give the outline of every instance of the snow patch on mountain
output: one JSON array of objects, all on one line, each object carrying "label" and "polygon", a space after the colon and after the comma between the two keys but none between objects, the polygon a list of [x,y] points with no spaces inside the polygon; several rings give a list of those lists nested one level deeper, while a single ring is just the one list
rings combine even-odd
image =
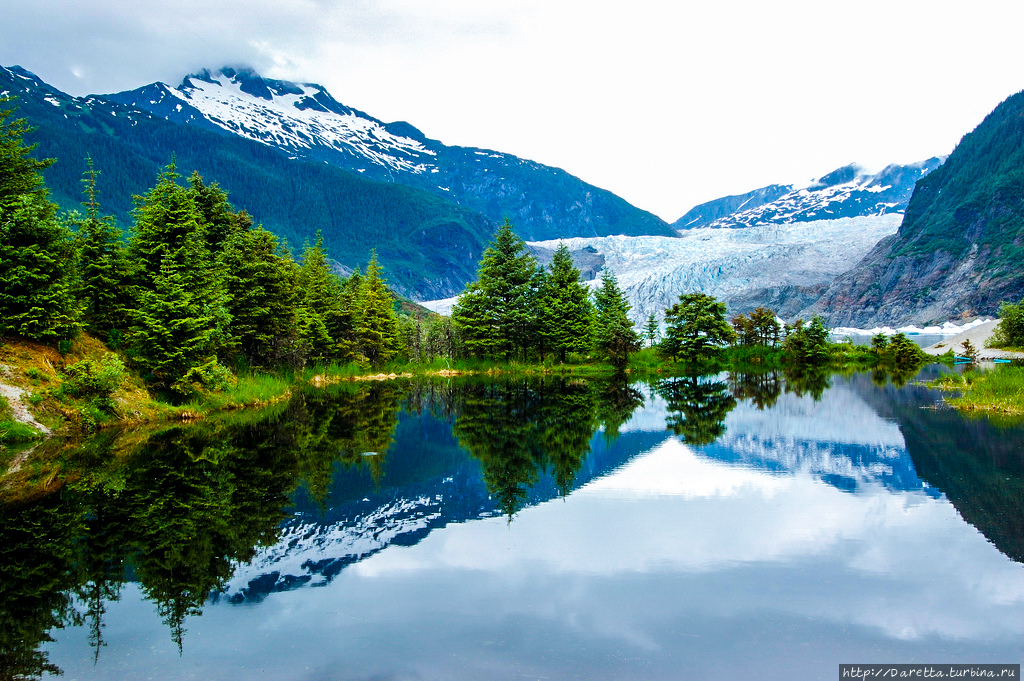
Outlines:
[{"label": "snow patch on mountain", "polygon": [[264,80],[254,75],[227,69],[211,74],[207,72],[187,77],[179,88],[164,87],[165,91],[200,112],[205,119],[227,131],[276,148],[310,151],[320,147],[364,158],[371,163],[396,171],[421,174],[431,170],[431,158],[436,154],[418,140],[390,132],[383,123],[339,104],[319,85]]},{"label": "snow patch on mountain", "polygon": [[901,214],[905,211],[917,181],[942,164],[944,157],[934,158],[908,165],[890,165],[878,173],[867,172],[857,164],[849,164],[816,180],[806,187],[796,188],[790,185],[773,185],[741,195],[726,197],[697,206],[672,225],[682,230],[701,227],[724,228],[740,228],[768,224],[815,221],[850,217]]},{"label": "snow patch on mountain", "polygon": [[429,530],[432,524],[440,518],[441,497],[398,498],[380,507],[369,509],[365,514],[331,523],[324,523],[298,516],[286,522],[275,545],[260,549],[250,561],[236,565],[235,572],[223,589],[227,597],[238,599],[250,596],[251,585],[264,581],[267,575],[276,575],[283,583],[275,588],[261,585],[264,592],[305,584],[319,586],[327,583],[338,570],[330,570],[330,565],[348,565],[381,551],[398,538]]}]

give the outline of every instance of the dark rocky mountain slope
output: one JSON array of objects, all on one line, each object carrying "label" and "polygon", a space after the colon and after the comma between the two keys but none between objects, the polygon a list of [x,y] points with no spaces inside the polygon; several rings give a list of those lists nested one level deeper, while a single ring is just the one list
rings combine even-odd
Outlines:
[{"label": "dark rocky mountain slope", "polygon": [[834,326],[868,327],[880,324],[925,323],[995,314],[1001,301],[1019,301],[1024,295],[1024,98],[1024,93],[1015,94],[1003,102],[963,139],[943,165],[918,182],[897,234],[882,240],[857,266],[837,278],[804,315],[821,314]]}]

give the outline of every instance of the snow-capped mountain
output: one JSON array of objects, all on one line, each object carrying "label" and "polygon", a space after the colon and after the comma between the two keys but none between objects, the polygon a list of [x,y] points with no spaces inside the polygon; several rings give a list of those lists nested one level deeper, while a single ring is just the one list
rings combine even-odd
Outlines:
[{"label": "snow-capped mountain", "polygon": [[596,236],[612,234],[653,234],[670,236],[675,233],[667,223],[606,191],[585,183],[561,170],[492,150],[448,146],[430,139],[408,122],[386,123],[337,101],[321,85],[267,79],[248,68],[223,68],[213,72],[205,70],[187,77],[175,88],[161,82],[104,97],[150,111],[170,121],[246,138],[279,150],[293,158],[323,162],[358,173],[369,178],[423,189],[480,212],[498,223],[507,216],[526,239],[547,239],[562,236]]},{"label": "snow-capped mountain", "polygon": [[147,109],[173,122],[197,125],[243,137],[302,156],[330,160],[333,155],[345,157],[345,163],[336,163],[373,176],[391,172],[422,173],[439,171],[433,163],[436,153],[424,147],[422,135],[411,126],[396,124],[405,134],[396,134],[380,121],[364,113],[340,104],[321,86],[310,83],[299,84],[262,78],[250,71],[225,68],[213,74],[207,70],[186,77],[178,88],[173,88],[163,83],[155,83],[131,92],[110,95],[112,99],[141,104]]},{"label": "snow-capped mountain", "polygon": [[795,188],[791,185],[771,185],[742,195],[725,197],[695,207],[672,225],[679,229],[691,229],[700,227],[737,228],[761,225],[892,214],[901,214],[905,211],[917,181],[942,164],[944,158],[933,157],[925,161],[908,165],[889,165],[879,173],[868,173],[855,163],[837,169],[802,188]]}]

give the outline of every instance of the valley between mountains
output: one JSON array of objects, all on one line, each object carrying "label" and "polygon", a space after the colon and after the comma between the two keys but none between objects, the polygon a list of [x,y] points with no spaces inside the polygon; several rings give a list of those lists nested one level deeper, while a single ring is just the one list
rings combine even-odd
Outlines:
[{"label": "valley between mountains", "polygon": [[584,277],[595,284],[603,267],[618,275],[637,325],[651,313],[657,317],[683,293],[702,290],[724,301],[733,315],[767,305],[788,321],[818,313],[834,327],[941,323],[994,314],[1000,302],[1024,296],[1017,256],[1022,246],[1024,178],[1019,161],[1024,140],[1021,94],[1008,98],[949,155],[870,172],[849,163],[805,186],[771,185],[696,206],[671,224],[563,171],[497,151],[444,145],[405,121],[388,123],[339,102],[320,85],[267,79],[248,68],[226,68],[187,75],[177,87],[158,82],[116,94],[73,97],[50,86],[24,68],[0,68],[0,92],[16,97],[18,110],[36,130],[31,138],[42,155],[61,159],[46,175],[55,201],[67,209],[79,205],[83,159],[93,157],[101,171],[98,188],[105,206],[122,225],[129,221],[133,202],[172,156],[185,176],[193,170],[218,181],[234,203],[295,248],[320,234],[338,273],[352,272],[375,248],[393,290],[443,314],[474,276],[480,256],[496,226],[507,218],[543,265],[563,239]]}]

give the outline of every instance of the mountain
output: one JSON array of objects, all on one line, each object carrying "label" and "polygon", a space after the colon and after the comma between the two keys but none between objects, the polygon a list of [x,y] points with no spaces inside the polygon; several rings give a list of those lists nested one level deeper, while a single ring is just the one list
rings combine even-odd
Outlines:
[{"label": "mountain", "polygon": [[187,76],[177,88],[159,83],[105,97],[114,101],[146,110],[171,122],[255,141],[298,159],[322,162],[359,173],[367,178],[419,188],[479,212],[498,223],[508,216],[519,235],[530,241],[564,236],[643,235],[674,235],[672,228],[654,215],[633,206],[611,193],[588,184],[561,170],[499,152],[465,147],[450,147],[428,138],[408,122],[386,123],[338,102],[321,85],[267,79],[248,68],[223,68],[214,72],[206,70]]},{"label": "mountain", "polygon": [[845,165],[816,180],[807,187],[796,189],[791,185],[771,185],[741,195],[725,197],[696,206],[672,225],[678,229],[691,229],[700,227],[737,228],[768,224],[780,224],[852,217],[901,214],[905,211],[917,181],[941,165],[944,159],[935,157],[909,165],[890,165],[877,174],[866,173],[858,164]]},{"label": "mountain", "polygon": [[[585,278],[596,279],[602,266],[614,271],[631,304],[630,318],[639,325],[652,313],[658,318],[685,292],[702,291],[725,301],[732,315],[765,305],[790,322],[823,294],[836,275],[854,266],[881,240],[896,232],[916,181],[942,164],[942,159],[936,158],[909,165],[890,165],[878,174],[866,174],[856,165],[843,166],[802,189],[776,184],[740,195],[726,197],[697,206],[673,225],[682,228],[677,239],[645,236],[636,237],[573,238],[565,240]],[[549,261],[558,241],[548,240],[528,244],[542,263]]]},{"label": "mountain", "polygon": [[132,196],[144,194],[155,182],[159,171],[174,158],[179,173],[186,177],[194,170],[226,190],[230,201],[295,247],[312,240],[322,231],[329,255],[341,265],[352,269],[366,263],[374,246],[392,287],[417,300],[455,294],[475,275],[475,264],[489,240],[495,224],[479,213],[417,188],[375,181],[325,163],[291,159],[267,145],[195,126],[178,125],[144,110],[97,96],[75,98],[50,86],[23,68],[0,68],[0,92],[15,96],[16,113],[37,129],[26,140],[38,144],[35,155],[59,159],[44,174],[54,200],[67,209],[81,208],[82,192],[81,178],[89,155],[100,174],[97,183],[102,210],[115,216],[123,229],[131,224]]},{"label": "mountain", "polygon": [[857,266],[837,278],[805,314],[821,313],[832,325],[869,327],[880,324],[924,324],[939,320],[995,314],[1001,301],[1020,301],[1024,295],[1024,278],[1020,266],[1024,253],[1024,91],[1005,100],[959,143],[945,163],[918,183],[898,232],[878,244]]}]

